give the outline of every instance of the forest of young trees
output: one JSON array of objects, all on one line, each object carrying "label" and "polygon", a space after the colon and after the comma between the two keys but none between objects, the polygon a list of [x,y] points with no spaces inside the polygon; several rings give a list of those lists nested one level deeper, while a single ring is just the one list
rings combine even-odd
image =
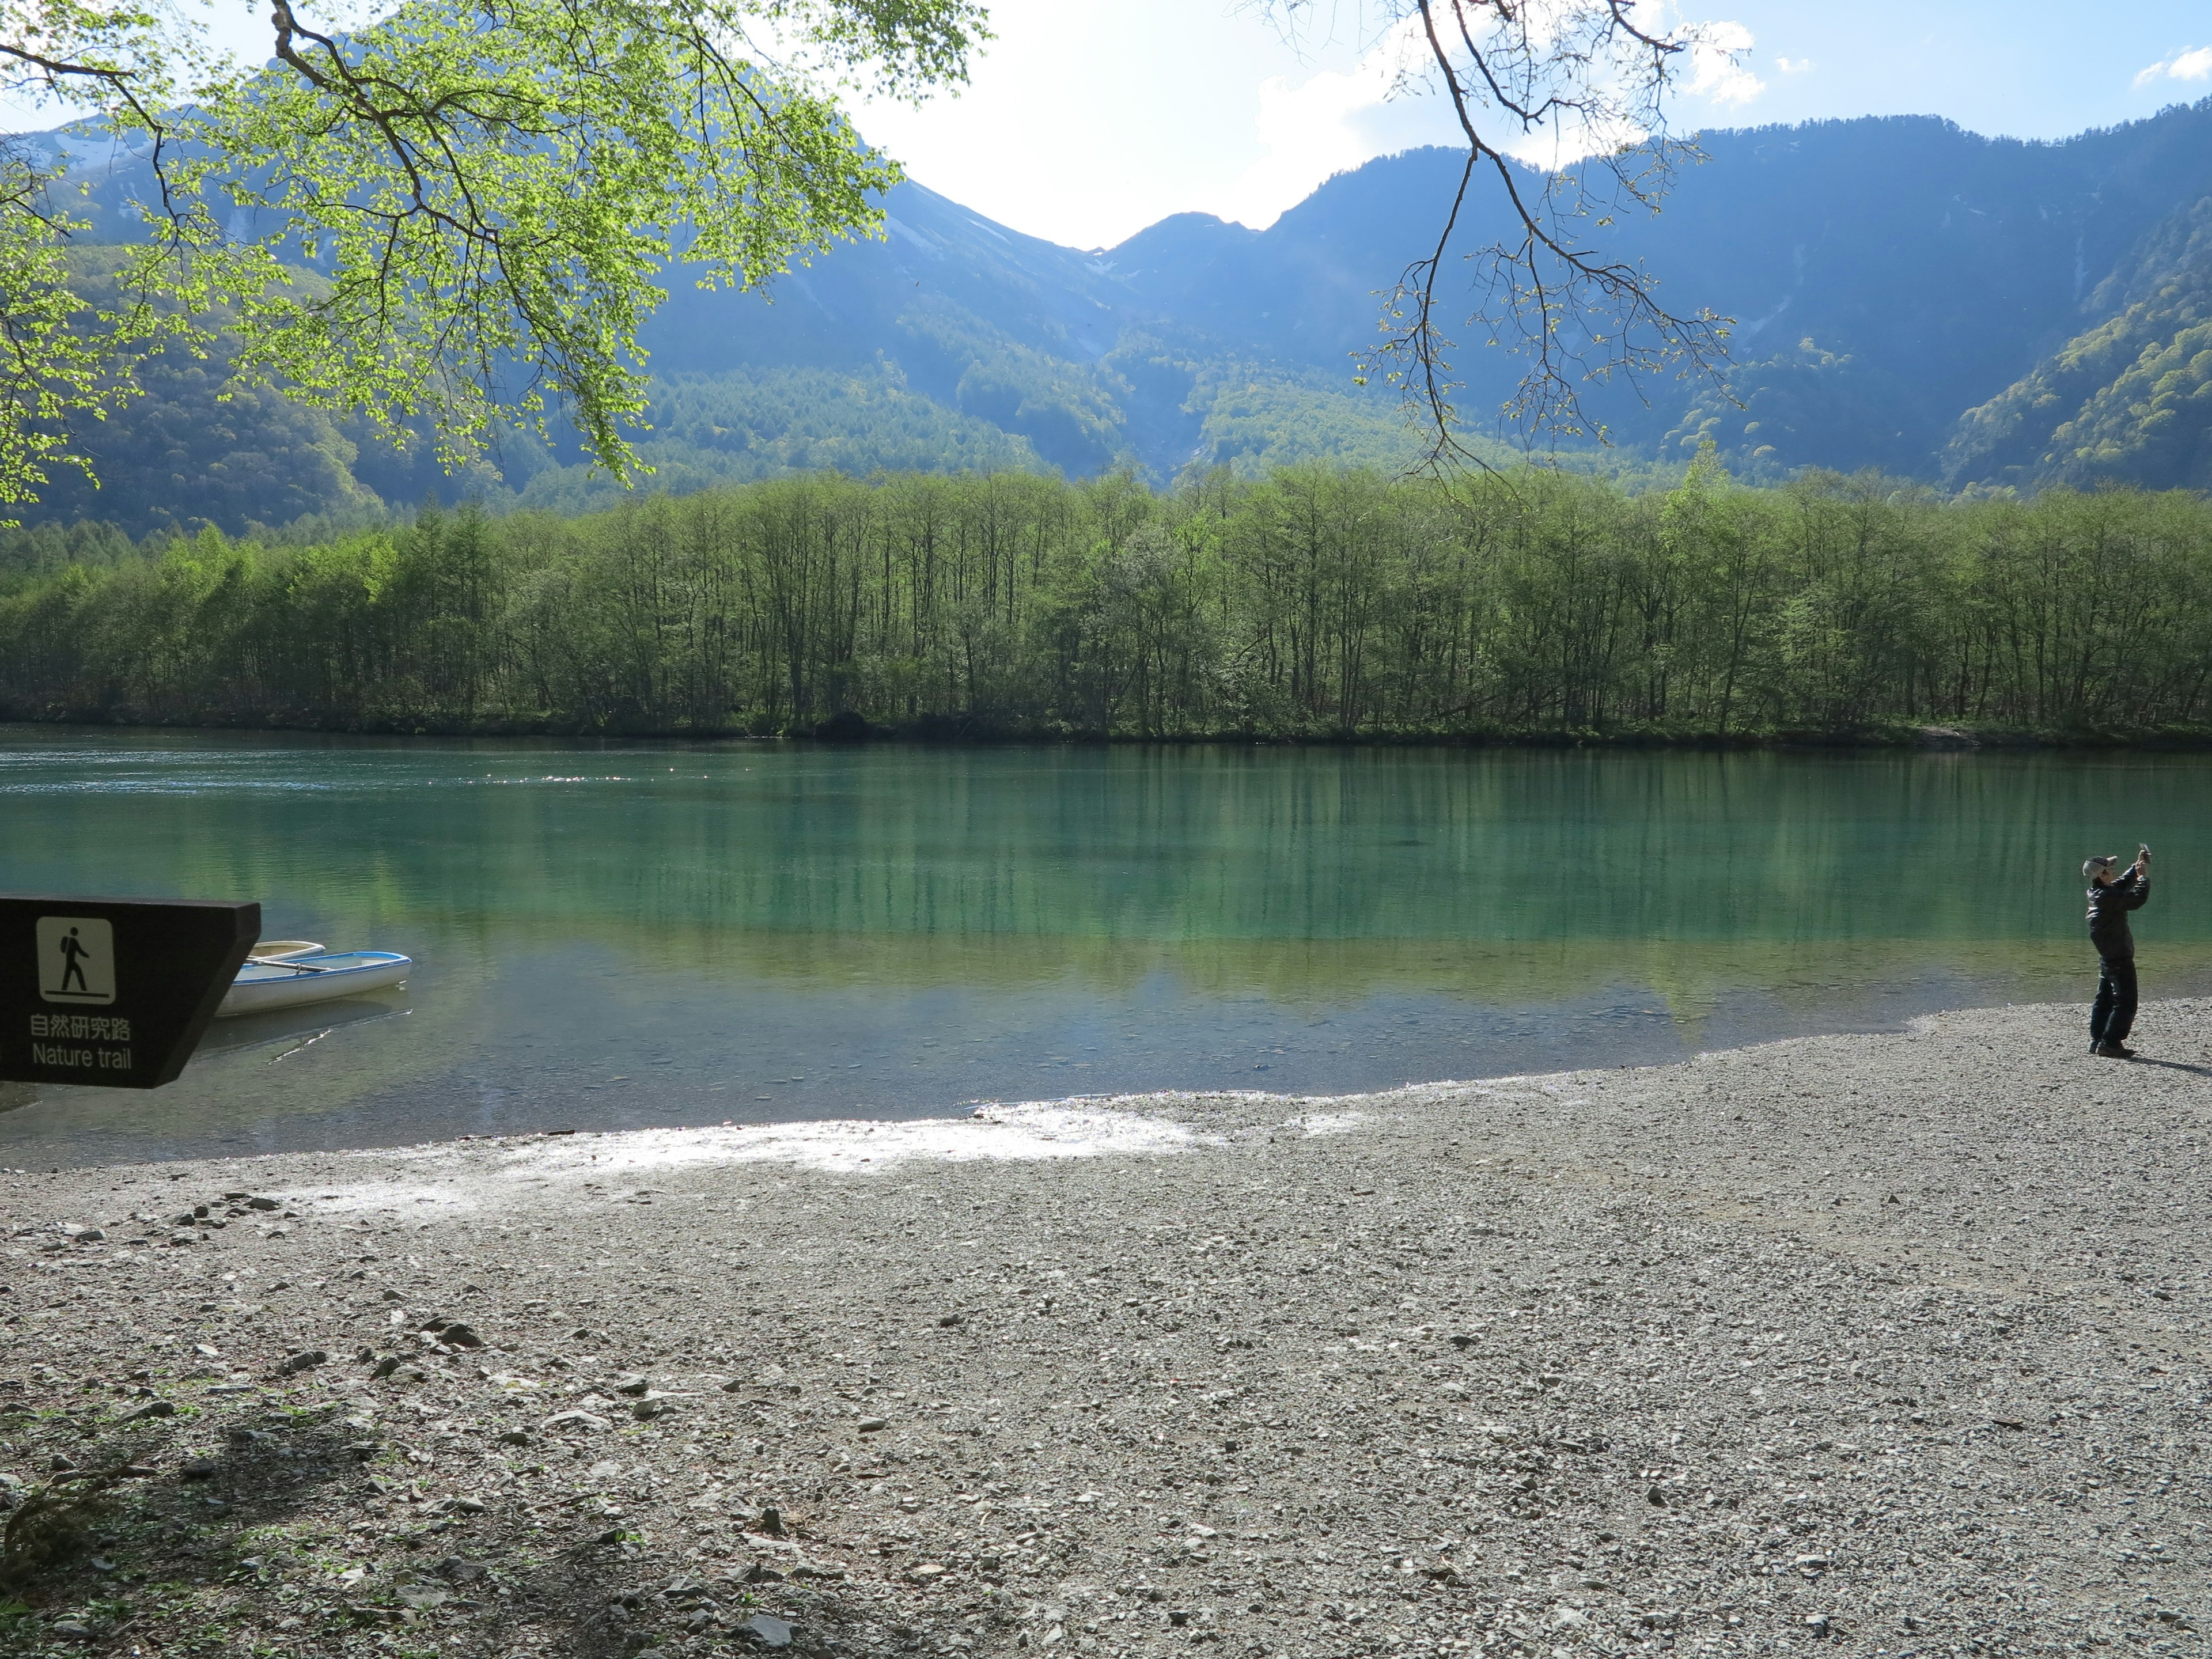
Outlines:
[{"label": "forest of young trees", "polygon": [[831,474],[659,498],[580,519],[426,509],[410,527],[310,540],[199,538],[137,548],[116,535],[16,532],[0,583],[0,712],[11,718],[269,724],[416,732],[799,732],[872,727],[948,735],[1334,738],[1861,736],[1932,724],[2043,734],[2146,735],[2212,725],[2212,504],[2186,494],[2046,492],[2030,500],[1953,501],[1893,480],[1816,474],[1776,490],[1737,488],[1706,454],[1676,488],[1634,492],[1602,480],[1534,471],[1450,482],[1305,467],[1248,482],[1219,474],[1159,493],[1124,475],[1073,483],[1028,472],[854,479]]}]

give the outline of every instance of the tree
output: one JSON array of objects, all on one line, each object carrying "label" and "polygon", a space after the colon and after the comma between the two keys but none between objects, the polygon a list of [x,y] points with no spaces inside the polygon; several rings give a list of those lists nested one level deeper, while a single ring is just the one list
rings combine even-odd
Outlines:
[{"label": "tree", "polygon": [[404,0],[382,17],[317,16],[307,0],[273,0],[271,56],[264,68],[242,69],[211,54],[198,22],[163,0],[145,8],[67,0],[0,0],[0,85],[63,111],[94,105],[100,130],[144,179],[134,205],[147,234],[117,274],[112,304],[81,298],[67,240],[85,225],[70,209],[83,169],[17,138],[0,143],[0,503],[32,498],[52,464],[82,465],[68,428],[131,394],[133,368],[148,350],[183,338],[201,348],[220,322],[242,333],[240,374],[329,409],[362,411],[395,443],[426,423],[449,465],[478,453],[503,420],[544,433],[553,412],[566,413],[596,460],[626,479],[639,469],[627,440],[643,407],[644,368],[636,341],[668,266],[688,264],[702,286],[754,286],[841,239],[874,231],[897,165],[863,143],[840,112],[840,94],[860,89],[911,99],[964,79],[969,55],[988,35],[978,0]]},{"label": "tree", "polygon": [[[1619,377],[1634,384],[1668,367],[1711,375],[1723,360],[1728,320],[1706,311],[1674,312],[1660,302],[1649,271],[1604,249],[1598,235],[1625,214],[1655,211],[1694,148],[1668,131],[1667,101],[1683,78],[1704,83],[1732,65],[1737,48],[1724,28],[1688,24],[1661,27],[1665,9],[1645,0],[1367,0],[1403,51],[1400,90],[1433,86],[1446,98],[1468,153],[1430,252],[1407,265],[1383,311],[1382,339],[1370,362],[1401,389],[1431,428],[1432,460],[1477,459],[1462,442],[1449,326],[1441,314],[1447,263],[1485,185],[1504,213],[1505,234],[1464,255],[1474,269],[1466,326],[1529,360],[1523,377],[1500,411],[1501,423],[1528,438],[1604,434],[1583,407],[1583,386]],[[1316,0],[1262,0],[1295,30],[1316,10]]]}]

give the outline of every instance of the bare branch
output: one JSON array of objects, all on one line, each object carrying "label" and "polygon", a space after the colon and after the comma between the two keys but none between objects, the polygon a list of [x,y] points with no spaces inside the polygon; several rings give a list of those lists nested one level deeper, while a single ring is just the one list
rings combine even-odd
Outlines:
[{"label": "bare branch", "polygon": [[[1698,53],[1724,52],[1703,29],[1689,26],[1662,33],[1640,21],[1638,0],[1379,0],[1389,29],[1411,50],[1404,80],[1435,87],[1446,99],[1468,153],[1429,252],[1406,266],[1385,305],[1378,344],[1361,356],[1361,369],[1399,386],[1429,431],[1429,463],[1483,462],[1467,442],[1451,338],[1441,313],[1455,306],[1449,271],[1455,258],[1467,268],[1468,307],[1457,326],[1525,360],[1525,373],[1497,412],[1496,427],[1523,443],[1608,434],[1583,404],[1589,387],[1619,380],[1637,390],[1662,370],[1718,380],[1730,319],[1662,304],[1655,277],[1638,263],[1606,252],[1601,234],[1625,212],[1656,213],[1693,146],[1668,131],[1666,104],[1686,65]],[[1504,211],[1508,232],[1473,250],[1458,246],[1480,191]],[[1276,13],[1295,20],[1314,0],[1270,0]]]}]

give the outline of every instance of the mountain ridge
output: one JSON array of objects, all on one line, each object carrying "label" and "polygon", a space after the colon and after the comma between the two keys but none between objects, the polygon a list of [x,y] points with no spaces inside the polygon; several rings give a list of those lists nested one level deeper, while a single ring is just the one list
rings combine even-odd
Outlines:
[{"label": "mountain ridge", "polygon": [[[1658,381],[1647,404],[1618,385],[1591,387],[1588,403],[1620,446],[1609,463],[1677,465],[1708,441],[1742,475],[1778,479],[1804,467],[1875,468],[1958,489],[2108,482],[2212,486],[2200,454],[2212,422],[2205,252],[2212,198],[2212,100],[2051,143],[1981,137],[1933,117],[1875,118],[1714,131],[1657,217],[1626,221],[1607,234],[1607,252],[1644,263],[1668,306],[1736,317],[1729,387]],[[1023,234],[914,181],[887,193],[883,236],[839,247],[746,295],[675,285],[641,337],[653,374],[653,428],[640,442],[663,488],[686,489],[809,471],[1045,469],[1083,477],[1124,466],[1161,479],[1218,465],[1245,471],[1310,459],[1396,468],[1417,458],[1422,443],[1386,391],[1352,384],[1353,358],[1376,343],[1382,301],[1408,260],[1427,250],[1461,164],[1460,152],[1429,148],[1379,159],[1334,176],[1263,230],[1190,213],[1170,216],[1108,250],[1079,251]],[[90,436],[108,491],[61,482],[29,519],[111,518],[137,531],[204,520],[230,529],[295,515],[475,492],[500,505],[586,507],[622,493],[586,465],[517,443],[460,479],[375,448],[357,427],[276,400],[220,403],[220,365],[160,367],[155,392]],[[1501,351],[1458,353],[1470,426],[1510,391],[1520,365]],[[126,234],[130,161],[89,179],[96,242]],[[1501,228],[1497,203],[1478,198],[1455,252],[1477,248]],[[311,460],[312,486],[283,477]]]}]

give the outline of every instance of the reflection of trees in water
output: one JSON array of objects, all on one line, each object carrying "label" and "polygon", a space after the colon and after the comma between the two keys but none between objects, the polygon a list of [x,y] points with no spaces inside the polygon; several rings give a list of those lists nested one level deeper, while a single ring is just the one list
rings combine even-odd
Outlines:
[{"label": "reflection of trees in water", "polygon": [[[586,947],[614,954],[650,997],[672,983],[1022,987],[1054,980],[1112,993],[1164,972],[1198,994],[1335,1005],[1382,989],[1522,1002],[1571,999],[1611,985],[1652,988],[1683,1012],[1743,988],[1814,1000],[1856,985],[1944,975],[2005,988],[2069,984],[2082,954],[2075,870],[2083,842],[2205,815],[2212,768],[2189,758],[2099,762],[2051,757],[1198,749],[817,750],[487,744],[304,745],[267,753],[206,744],[270,787],[165,799],[163,837],[114,849],[146,890],[258,896],[340,943],[407,946],[442,980],[460,962],[475,985],[514,970],[518,956]],[[2176,884],[2146,918],[2147,942],[2175,974],[2212,928],[2208,901]],[[117,835],[106,802],[58,795],[36,803],[40,832],[95,852]]]},{"label": "reflection of trees in water", "polygon": [[[2048,943],[1856,942],[1810,945],[1590,941],[1502,946],[1492,943],[1255,941],[1122,942],[1072,937],[951,941],[920,937],[836,936],[735,932],[693,937],[658,981],[641,964],[653,937],[601,941],[635,967],[637,997],[703,978],[738,988],[755,981],[787,989],[878,987],[897,993],[956,984],[1015,993],[1061,988],[1120,997],[1164,975],[1195,998],[1255,997],[1320,1011],[1349,1006],[1376,995],[1436,996],[1513,1006],[1574,1001],[1610,989],[1650,992],[1681,1019],[1694,1019],[1731,995],[1754,991],[1797,1010],[1913,983],[1950,981],[2024,1000],[2066,999],[2081,975],[2084,951]],[[2212,945],[2194,943],[2162,951],[2160,971],[2174,988],[2212,985]]]}]

